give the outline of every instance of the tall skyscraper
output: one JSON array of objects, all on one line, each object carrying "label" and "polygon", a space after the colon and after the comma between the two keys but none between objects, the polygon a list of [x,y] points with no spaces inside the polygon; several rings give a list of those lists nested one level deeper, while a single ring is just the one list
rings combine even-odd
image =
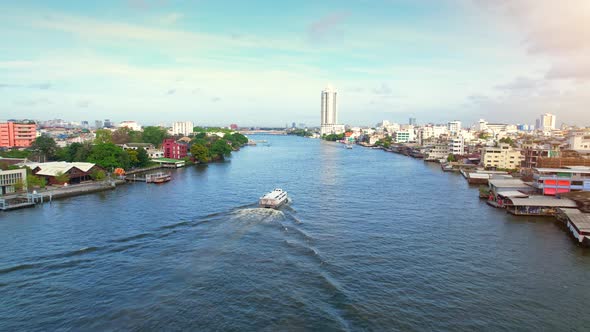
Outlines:
[{"label": "tall skyscraper", "polygon": [[330,85],[324,89],[321,94],[321,135],[328,134],[338,134],[344,132],[344,126],[338,124],[337,109],[337,93],[335,89]]},{"label": "tall skyscraper", "polygon": [[416,118],[410,117],[409,120],[409,125],[416,126]]},{"label": "tall skyscraper", "polygon": [[548,113],[546,113],[541,115],[540,120],[540,125],[538,129],[545,130],[552,130],[556,129],[556,116],[552,114]]}]

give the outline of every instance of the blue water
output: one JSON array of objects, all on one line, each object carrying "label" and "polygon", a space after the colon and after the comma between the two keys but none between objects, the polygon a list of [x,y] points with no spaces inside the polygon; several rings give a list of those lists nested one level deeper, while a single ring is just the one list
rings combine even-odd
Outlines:
[{"label": "blue water", "polygon": [[[183,168],[173,173],[173,181],[162,185],[130,184],[113,191],[61,200],[39,207],[0,214],[0,331],[98,330],[379,330],[453,330],[522,330],[577,331],[590,330],[590,288],[590,253],[576,246],[551,219],[517,218],[479,202],[477,188],[469,186],[461,176],[441,172],[438,166],[399,155],[358,147],[348,151],[338,144],[303,138],[265,136],[271,146],[245,147],[225,163]],[[288,191],[293,202],[279,211],[256,208],[257,197],[278,186]]]}]

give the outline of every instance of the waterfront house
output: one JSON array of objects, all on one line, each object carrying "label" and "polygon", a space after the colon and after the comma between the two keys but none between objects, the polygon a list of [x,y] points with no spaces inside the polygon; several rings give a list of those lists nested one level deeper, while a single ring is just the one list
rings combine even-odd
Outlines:
[{"label": "waterfront house", "polygon": [[533,168],[533,186],[544,195],[553,195],[575,191],[590,191],[590,167],[576,166],[570,166],[566,168]]},{"label": "waterfront house", "polygon": [[560,208],[556,214],[557,220],[563,223],[569,231],[575,240],[579,243],[585,246],[590,246],[590,213],[584,213],[584,212],[574,208]]},{"label": "waterfront house", "polygon": [[504,201],[504,205],[507,211],[513,215],[528,216],[553,216],[558,212],[558,208],[576,208],[576,203],[572,200],[565,198],[560,199],[552,197],[542,196],[531,196],[526,198],[514,197],[509,197]]},{"label": "waterfront house", "polygon": [[528,185],[521,180],[516,178],[510,179],[489,179],[488,182],[489,197],[488,198],[488,204],[496,207],[503,207],[505,202],[503,197],[509,196],[506,193],[502,198],[501,194],[505,192],[519,192],[525,194],[529,193],[534,190]]},{"label": "waterfront house", "polygon": [[69,179],[67,183],[74,184],[92,180],[91,175],[93,172],[104,171],[103,168],[93,163],[81,162],[66,162],[62,161],[61,162],[31,163],[25,164],[32,169],[32,173],[36,176],[45,178],[48,184],[57,184],[61,183],[57,179],[61,174],[66,175]]},{"label": "waterfront house", "polygon": [[188,148],[187,144],[177,142],[173,139],[164,139],[162,144],[162,148],[164,152],[164,157],[171,159],[182,159],[187,156],[187,152]]}]

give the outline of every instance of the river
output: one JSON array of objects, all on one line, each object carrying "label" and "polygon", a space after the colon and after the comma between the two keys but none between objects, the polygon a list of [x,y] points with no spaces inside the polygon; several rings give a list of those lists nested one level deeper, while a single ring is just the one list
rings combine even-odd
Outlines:
[{"label": "river", "polygon": [[[174,170],[172,182],[160,185],[137,183],[119,187],[113,191],[60,200],[34,208],[0,214],[0,331],[97,330],[376,330],[454,330],[518,330],[579,331],[590,329],[590,253],[576,246],[552,219],[513,217],[478,200],[477,187],[470,187],[460,175],[441,172],[439,166],[399,155],[358,147],[348,151],[340,144],[296,137],[262,136],[270,143],[241,149],[228,162]],[[277,186],[287,190],[293,202],[279,211],[256,208],[257,197]]]}]

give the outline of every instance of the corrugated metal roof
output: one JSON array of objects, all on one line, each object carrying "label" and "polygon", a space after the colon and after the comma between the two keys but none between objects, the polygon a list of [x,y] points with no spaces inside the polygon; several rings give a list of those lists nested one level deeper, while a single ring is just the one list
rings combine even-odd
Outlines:
[{"label": "corrugated metal roof", "polygon": [[47,176],[55,176],[61,173],[66,173],[73,167],[77,168],[84,172],[87,172],[96,165],[92,163],[80,162],[73,162],[71,163],[62,161],[60,162],[34,163],[27,164],[31,169],[40,168],[40,171],[35,174]]},{"label": "corrugated metal roof", "polygon": [[524,188],[528,186],[521,180],[519,179],[490,179],[489,182],[490,185],[500,188],[501,187],[522,187]]},{"label": "corrugated metal roof", "polygon": [[534,206],[538,207],[542,206],[551,207],[573,207],[573,208],[577,207],[576,203],[572,200],[563,198],[559,199],[553,197],[545,196],[533,196],[526,198],[510,198],[514,206]]},{"label": "corrugated metal roof", "polygon": [[586,232],[590,232],[590,213],[586,213],[582,212],[578,209],[562,208],[561,211],[566,214],[570,221],[575,224],[576,227],[581,231]]},{"label": "corrugated metal roof", "polygon": [[505,197],[524,198],[529,197],[529,195],[522,193],[518,191],[510,190],[506,190],[508,191],[502,191],[498,192],[498,195]]}]

